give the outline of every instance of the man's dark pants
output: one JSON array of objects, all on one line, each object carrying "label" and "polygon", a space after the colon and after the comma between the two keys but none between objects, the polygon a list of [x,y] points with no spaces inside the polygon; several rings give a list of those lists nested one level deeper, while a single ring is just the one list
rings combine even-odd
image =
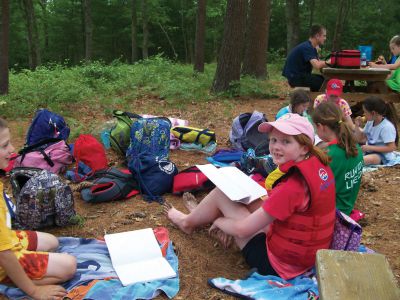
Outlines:
[{"label": "man's dark pants", "polygon": [[312,74],[303,74],[305,75],[300,75],[293,78],[288,81],[290,86],[293,87],[310,87],[311,92],[318,92],[320,89],[324,81],[324,77],[322,75]]}]

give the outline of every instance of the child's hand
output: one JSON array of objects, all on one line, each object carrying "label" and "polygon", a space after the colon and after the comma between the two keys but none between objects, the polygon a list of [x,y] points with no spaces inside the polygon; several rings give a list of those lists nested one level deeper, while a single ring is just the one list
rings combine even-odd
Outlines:
[{"label": "child's hand", "polygon": [[48,300],[61,299],[66,296],[67,292],[66,291],[62,286],[56,285],[47,285],[43,286],[37,286],[32,294],[31,297],[36,300]]},{"label": "child's hand", "polygon": [[362,117],[360,116],[356,117],[354,120],[354,124],[358,127],[360,127],[363,121],[362,122]]},{"label": "child's hand", "polygon": [[370,146],[368,145],[361,145],[361,148],[363,152],[368,152],[370,150]]}]

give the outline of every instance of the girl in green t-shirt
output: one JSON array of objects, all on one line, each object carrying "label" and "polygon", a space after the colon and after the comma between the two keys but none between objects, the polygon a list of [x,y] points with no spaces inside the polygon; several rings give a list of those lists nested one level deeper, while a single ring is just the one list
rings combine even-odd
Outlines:
[{"label": "girl in green t-shirt", "polygon": [[[396,92],[400,92],[400,57],[392,64],[383,64],[369,63],[370,66],[376,68],[382,68],[392,70],[392,72],[389,76],[389,77],[386,81],[386,83],[390,89]],[[390,41],[389,46],[391,53],[395,56],[399,56],[400,52],[400,35],[395,35]]]},{"label": "girl in green t-shirt", "polygon": [[349,216],[353,208],[359,191],[364,163],[362,151],[360,147],[356,142],[348,125],[346,124],[341,111],[335,104],[328,102],[324,102],[315,108],[312,118],[315,125],[318,136],[324,141],[328,143],[327,152],[331,159],[330,166],[334,174],[336,186],[336,208]]}]

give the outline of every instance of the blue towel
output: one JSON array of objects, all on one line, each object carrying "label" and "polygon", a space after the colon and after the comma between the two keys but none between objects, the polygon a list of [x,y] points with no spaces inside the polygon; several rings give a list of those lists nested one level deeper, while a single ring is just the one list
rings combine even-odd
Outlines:
[{"label": "blue towel", "polygon": [[[264,276],[257,273],[253,272],[246,278],[242,280],[231,280],[223,278],[219,278],[209,279],[208,282],[211,286],[231,295],[244,299],[271,300],[315,300],[319,298],[318,286],[316,278],[316,271],[315,268],[290,280],[285,280],[279,277],[270,275]],[[374,253],[374,251],[361,244],[359,247],[358,252],[365,253]]]},{"label": "blue towel", "polygon": [[[69,281],[63,284],[64,288],[69,291],[78,286],[87,284],[96,279],[102,280],[91,287],[85,298],[106,300],[111,299],[152,299],[162,291],[170,298],[174,297],[179,291],[179,277],[172,278],[164,280],[159,280],[146,283],[140,283],[131,285],[124,287],[119,280],[113,268],[107,247],[104,241],[93,239],[65,237],[59,238],[60,246],[57,252],[64,252],[72,255],[77,258],[77,271],[74,277]],[[27,296],[23,291],[18,288],[0,284],[0,294],[4,294],[11,299],[22,299]],[[166,258],[178,275],[178,259],[173,250],[172,243],[169,241]],[[115,277],[115,279],[105,281],[100,279]]]},{"label": "blue towel", "polygon": [[304,276],[299,276],[293,279],[287,281],[279,277],[269,275],[263,276],[253,271],[247,279],[239,280],[230,280],[223,278],[217,278],[211,279],[207,282],[213,287],[219,289],[224,292],[244,299],[271,300],[306,300],[317,299],[318,293],[318,286],[315,277],[311,278]]}]

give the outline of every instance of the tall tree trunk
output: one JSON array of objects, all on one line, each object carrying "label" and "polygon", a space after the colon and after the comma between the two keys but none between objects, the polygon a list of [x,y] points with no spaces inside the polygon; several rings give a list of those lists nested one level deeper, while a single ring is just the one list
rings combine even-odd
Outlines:
[{"label": "tall tree trunk", "polygon": [[178,54],[177,54],[172,41],[169,36],[167,31],[164,28],[160,22],[158,22],[158,24],[161,30],[165,35],[170,46],[174,56],[174,58],[177,58]]},{"label": "tall tree trunk", "polygon": [[299,5],[298,0],[287,0],[286,3],[286,13],[287,35],[287,53],[295,46],[298,44],[299,40],[299,29],[300,25],[299,16]]},{"label": "tall tree trunk", "polygon": [[185,52],[185,61],[186,63],[190,62],[188,60],[189,55],[188,54],[188,45],[186,35],[186,31],[184,19],[184,10],[185,12],[184,4],[184,0],[181,0],[180,3],[180,7],[181,25],[182,37],[183,41],[183,45]]},{"label": "tall tree trunk", "polygon": [[313,24],[314,20],[315,3],[315,0],[310,0],[309,3],[310,9],[309,7],[310,13],[309,24],[309,28],[311,28]]},{"label": "tall tree trunk", "polygon": [[348,11],[350,7],[349,2],[351,1],[347,0],[340,0],[339,2],[337,15],[336,20],[334,35],[332,45],[332,50],[335,51],[340,50],[341,42],[341,37],[343,30]]},{"label": "tall tree trunk", "polygon": [[228,90],[232,81],[239,81],[240,77],[241,61],[246,19],[247,0],[228,0],[227,3],[226,14],[224,22],[224,31],[222,43],[218,59],[216,72],[211,90],[213,92],[220,92]]},{"label": "tall tree trunk", "polygon": [[148,23],[147,6],[147,0],[142,0],[142,17],[143,35],[142,54],[143,59],[147,59],[148,57],[148,53],[149,33]]},{"label": "tall tree trunk", "polygon": [[266,42],[266,77],[268,77],[268,64],[267,66],[268,60],[268,55],[269,39],[270,25],[271,21],[272,9],[272,0],[267,0],[267,16],[266,21],[267,19]]},{"label": "tall tree trunk", "polygon": [[48,23],[47,2],[47,0],[40,0],[39,3],[41,7],[42,11],[42,17],[43,29],[44,41],[44,45],[43,52],[45,57],[43,58],[46,60],[48,54],[49,46],[49,42]]},{"label": "tall tree trunk", "polygon": [[204,72],[205,40],[205,32],[206,10],[206,0],[198,0],[197,3],[198,4],[197,11],[196,25],[195,46],[195,57],[194,70],[198,72]]},{"label": "tall tree trunk", "polygon": [[268,23],[267,19],[268,15],[268,3],[271,0],[250,0],[250,9],[246,33],[245,52],[242,69],[242,74],[250,75],[260,79],[265,79],[266,75],[266,63],[267,41]]},{"label": "tall tree trunk", "polygon": [[1,16],[0,23],[1,21],[0,42],[0,95],[4,95],[8,93],[9,79],[9,71],[8,67],[9,61],[9,0],[2,0],[1,5]]},{"label": "tall tree trunk", "polygon": [[93,31],[93,26],[91,12],[91,0],[83,0],[84,21],[85,41],[85,60],[88,61],[92,60],[92,51]]},{"label": "tall tree trunk", "polygon": [[132,63],[133,63],[138,60],[137,41],[137,11],[136,0],[132,0],[131,3],[131,59]]},{"label": "tall tree trunk", "polygon": [[26,18],[27,31],[28,35],[27,37],[29,53],[29,61],[30,69],[34,70],[37,66],[41,64],[40,51],[39,38],[37,29],[36,20],[33,2],[32,0],[23,0],[23,4]]}]

